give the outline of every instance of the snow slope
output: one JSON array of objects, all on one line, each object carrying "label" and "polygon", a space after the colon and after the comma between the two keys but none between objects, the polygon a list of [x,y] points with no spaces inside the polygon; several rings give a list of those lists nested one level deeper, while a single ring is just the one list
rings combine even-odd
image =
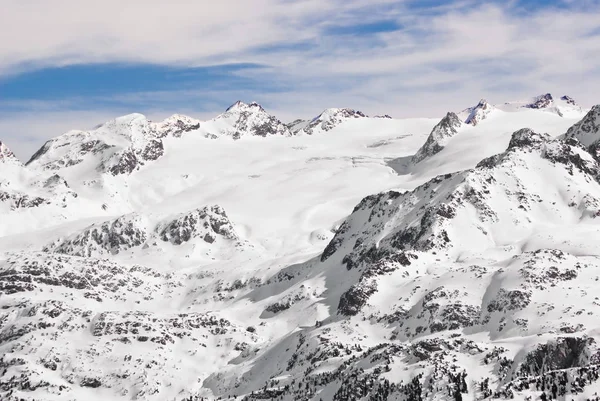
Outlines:
[{"label": "snow slope", "polygon": [[600,233],[600,166],[586,135],[599,129],[592,110],[559,114],[542,107],[496,107],[476,124],[464,124],[465,115],[449,113],[443,120],[371,118],[350,109],[328,109],[316,118],[285,125],[258,105],[238,102],[217,118],[205,122],[178,115],[157,124],[138,114],[120,117],[91,131],[73,131],[47,142],[25,166],[9,156],[0,159],[0,191],[21,196],[45,196],[40,205],[25,207],[13,198],[1,202],[0,245],[0,398],[4,400],[186,400],[190,399],[371,400],[541,399],[545,398],[588,399],[599,391],[600,335],[596,323],[599,261],[596,239]]}]

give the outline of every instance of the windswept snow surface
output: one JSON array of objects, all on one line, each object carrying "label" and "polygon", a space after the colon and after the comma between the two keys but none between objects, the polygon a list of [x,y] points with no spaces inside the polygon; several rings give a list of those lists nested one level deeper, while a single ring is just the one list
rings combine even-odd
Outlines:
[{"label": "windswept snow surface", "polygon": [[[600,363],[598,314],[600,213],[600,168],[594,154],[573,137],[555,140],[583,118],[587,111],[555,114],[534,107],[496,108],[474,124],[464,124],[453,114],[452,130],[440,135],[440,119],[371,118],[350,109],[329,109],[314,119],[285,125],[258,105],[237,102],[218,118],[205,122],[178,115],[157,124],[138,114],[118,118],[92,131],[73,131],[50,141],[25,165],[14,160],[4,144],[0,151],[0,400],[186,400],[190,399],[373,400],[539,399],[542,395],[584,400],[600,390],[597,367]],[[439,144],[415,163],[414,156],[432,135]]]}]

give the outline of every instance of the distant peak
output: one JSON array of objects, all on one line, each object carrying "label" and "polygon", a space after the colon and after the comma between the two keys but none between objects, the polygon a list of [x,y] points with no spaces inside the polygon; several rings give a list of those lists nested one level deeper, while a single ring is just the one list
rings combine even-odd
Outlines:
[{"label": "distant peak", "polygon": [[585,146],[589,146],[593,144],[600,144],[600,105],[595,105],[590,110],[581,120],[568,129],[568,130],[564,136],[567,138],[575,138]]},{"label": "distant peak", "polygon": [[368,117],[360,111],[348,108],[327,108],[320,114],[311,120],[309,124],[304,128],[304,132],[311,135],[317,131],[325,132],[334,128],[345,121],[355,119]]},{"label": "distant peak", "polygon": [[575,100],[571,97],[567,95],[563,95],[560,99],[565,102],[571,105],[572,105],[576,106],[577,104]]},{"label": "distant peak", "polygon": [[528,104],[524,106],[525,108],[538,109],[546,108],[552,105],[554,100],[551,94],[550,93],[546,93],[535,97],[532,103]]},{"label": "distant peak", "polygon": [[317,118],[317,119],[324,116],[338,116],[348,118],[354,118],[367,117],[363,112],[349,108],[328,108],[323,111]]},{"label": "distant peak", "polygon": [[7,162],[9,161],[14,162],[18,162],[17,158],[11,150],[1,141],[0,142],[0,162]]},{"label": "distant peak", "polygon": [[550,135],[544,134],[540,134],[535,132],[529,128],[523,128],[513,133],[507,149],[520,148],[531,146],[538,145],[547,141],[551,139]]},{"label": "distant peak", "polygon": [[446,116],[442,119],[451,120],[457,120],[459,119],[456,113],[449,111],[451,112],[447,112]]},{"label": "distant peak", "polygon": [[258,109],[256,110],[264,111],[263,107],[258,103],[254,101],[248,104],[240,100],[238,100],[233,104],[226,109],[226,112],[229,112],[237,110]]},{"label": "distant peak", "polygon": [[463,123],[456,114],[452,112],[448,112],[432,130],[426,141],[423,145],[412,158],[412,163],[417,163],[438,153],[442,150],[450,138],[451,138],[457,134]]},{"label": "distant peak", "polygon": [[464,123],[470,124],[474,126],[478,124],[487,117],[487,115],[491,112],[494,107],[487,102],[487,100],[482,98],[476,106],[469,109],[470,113]]}]

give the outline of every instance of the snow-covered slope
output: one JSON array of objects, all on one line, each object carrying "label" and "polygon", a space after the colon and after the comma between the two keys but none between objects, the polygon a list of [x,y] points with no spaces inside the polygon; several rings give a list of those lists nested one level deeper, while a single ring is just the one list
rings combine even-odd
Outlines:
[{"label": "snow-covered slope", "polygon": [[178,115],[157,124],[140,115],[124,116],[90,131],[73,131],[48,142],[25,167],[10,157],[11,174],[0,159],[0,191],[45,197],[39,207],[3,207],[0,226],[0,400],[219,400],[374,400],[593,399],[600,388],[600,333],[597,323],[600,219],[600,168],[595,150],[596,115],[545,112],[541,106],[469,110],[477,123],[465,124],[468,115],[450,113],[442,119],[369,118],[349,109],[329,109],[314,120],[283,125],[256,104],[236,103],[222,115],[205,122]]}]

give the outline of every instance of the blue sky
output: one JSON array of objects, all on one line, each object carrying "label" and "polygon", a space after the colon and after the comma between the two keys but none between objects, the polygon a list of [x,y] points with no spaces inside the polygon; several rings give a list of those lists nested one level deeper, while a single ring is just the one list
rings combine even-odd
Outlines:
[{"label": "blue sky", "polygon": [[176,111],[208,119],[238,99],[259,102],[283,120],[299,117],[310,118],[326,107],[353,107],[369,113],[387,113],[398,117],[442,115],[445,111],[464,109],[483,96],[498,103],[544,92],[567,93],[587,106],[600,101],[594,98],[600,91],[600,0],[508,1],[440,0],[224,0],[220,2],[176,0],[107,0],[95,3],[66,0],[51,2],[44,0],[4,0],[0,23],[10,40],[0,45],[0,138],[24,158],[46,139],[72,128],[86,129],[119,114],[142,112],[153,118],[163,118]]}]

